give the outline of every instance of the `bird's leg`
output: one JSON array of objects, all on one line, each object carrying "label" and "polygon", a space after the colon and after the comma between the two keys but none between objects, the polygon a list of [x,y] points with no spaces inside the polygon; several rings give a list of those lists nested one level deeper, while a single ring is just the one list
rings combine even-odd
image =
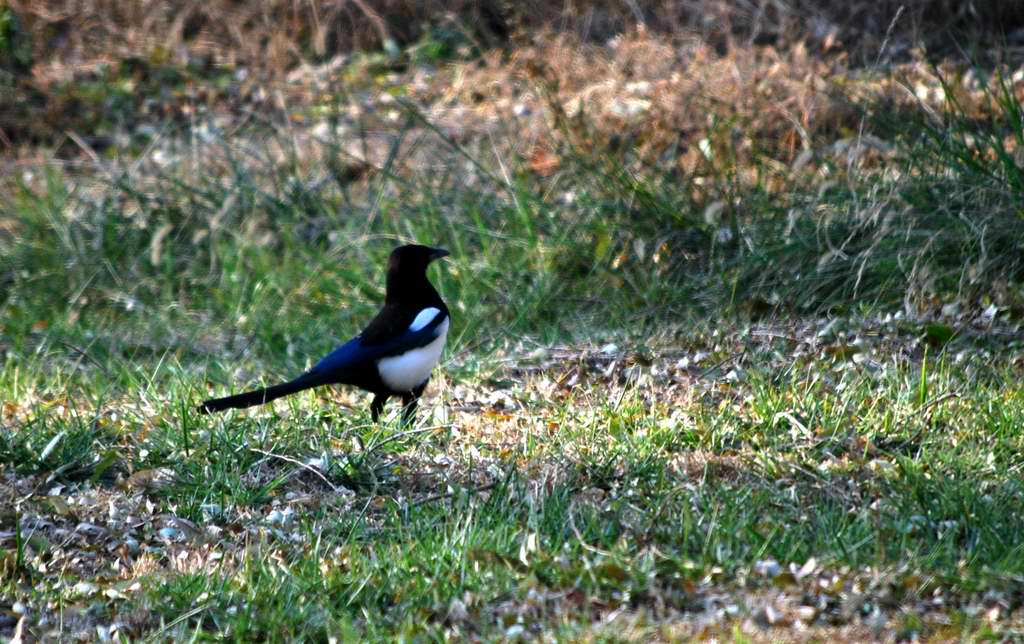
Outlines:
[{"label": "bird's leg", "polygon": [[407,424],[414,421],[419,400],[426,388],[426,382],[424,384],[414,389],[410,392],[402,395],[403,411],[403,423]]},{"label": "bird's leg", "polygon": [[372,422],[376,423],[379,421],[380,415],[383,410],[388,397],[388,396],[381,394],[376,394],[370,406],[371,416]]}]

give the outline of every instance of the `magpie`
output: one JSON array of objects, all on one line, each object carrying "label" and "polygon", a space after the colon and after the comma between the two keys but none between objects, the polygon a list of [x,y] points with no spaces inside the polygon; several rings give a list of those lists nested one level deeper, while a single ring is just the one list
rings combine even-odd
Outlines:
[{"label": "magpie", "polygon": [[231,396],[207,400],[199,406],[200,413],[210,413],[232,408],[244,408],[267,403],[281,397],[322,385],[339,384],[355,386],[375,394],[370,407],[372,421],[377,422],[387,400],[400,395],[404,406],[403,418],[406,423],[414,419],[417,404],[442,353],[450,321],[448,308],[426,276],[427,267],[432,261],[450,255],[447,250],[420,245],[404,245],[393,250],[389,257],[384,305],[363,331],[319,361],[310,370],[287,382]]}]

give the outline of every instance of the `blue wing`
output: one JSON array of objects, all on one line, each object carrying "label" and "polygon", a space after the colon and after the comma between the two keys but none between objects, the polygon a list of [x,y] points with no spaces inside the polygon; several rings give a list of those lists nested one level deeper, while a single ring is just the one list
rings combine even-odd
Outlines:
[{"label": "blue wing", "polygon": [[319,361],[308,373],[318,375],[341,374],[352,368],[380,358],[396,355],[427,345],[437,337],[438,326],[447,318],[447,314],[438,314],[427,326],[415,331],[407,330],[393,339],[383,343],[366,345],[359,336],[350,340]]},{"label": "blue wing", "polygon": [[353,366],[372,359],[373,352],[368,350],[362,344],[361,338],[356,337],[333,351],[322,359],[311,369],[310,373],[319,373],[341,372]]}]

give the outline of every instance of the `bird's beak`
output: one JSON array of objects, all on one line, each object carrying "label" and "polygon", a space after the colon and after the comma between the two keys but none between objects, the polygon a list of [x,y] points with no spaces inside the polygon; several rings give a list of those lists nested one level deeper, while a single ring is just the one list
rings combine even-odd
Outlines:
[{"label": "bird's beak", "polygon": [[431,261],[446,257],[450,255],[449,251],[445,250],[446,249],[434,248],[429,255],[429,260]]}]

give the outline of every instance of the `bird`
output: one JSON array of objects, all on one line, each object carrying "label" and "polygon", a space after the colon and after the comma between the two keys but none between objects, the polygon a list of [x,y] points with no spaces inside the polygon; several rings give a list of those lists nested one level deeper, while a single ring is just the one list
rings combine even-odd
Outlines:
[{"label": "bird", "polygon": [[402,419],[405,424],[414,420],[418,402],[442,353],[450,323],[449,310],[425,273],[431,262],[450,255],[447,250],[416,244],[396,247],[390,254],[387,267],[385,300],[383,306],[362,332],[327,355],[307,371],[287,382],[231,396],[206,400],[197,408],[204,414],[265,404],[281,397],[323,385],[340,384],[358,387],[374,395],[370,407],[372,421],[377,423],[389,397],[401,397],[404,408]]}]

